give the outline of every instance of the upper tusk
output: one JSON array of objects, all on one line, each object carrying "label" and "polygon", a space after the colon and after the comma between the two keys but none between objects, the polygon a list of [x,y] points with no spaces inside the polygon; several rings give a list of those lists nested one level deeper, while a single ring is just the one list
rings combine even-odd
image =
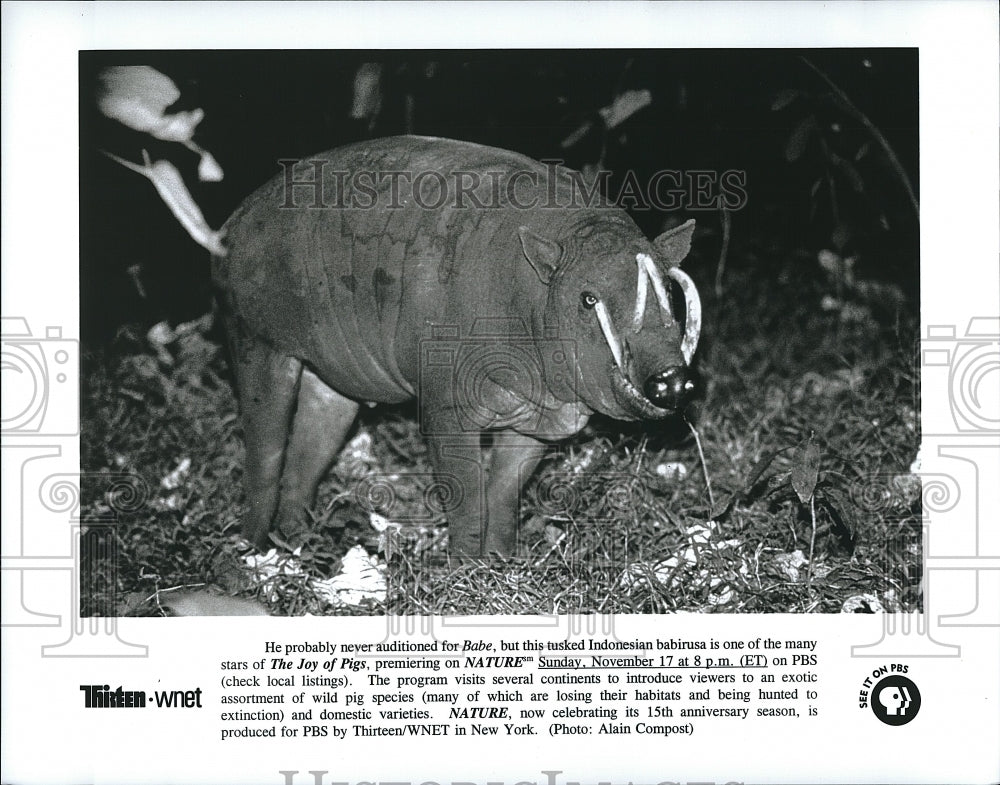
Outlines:
[{"label": "upper tusk", "polygon": [[641,253],[637,255],[637,261],[640,266],[644,268],[648,277],[652,282],[654,291],[660,308],[663,324],[668,327],[672,325],[674,321],[668,295],[659,270],[653,261],[648,255]]},{"label": "upper tusk", "polygon": [[648,287],[647,274],[643,259],[646,255],[639,253],[636,257],[638,271],[637,295],[635,309],[632,324],[634,333],[638,333],[641,329],[646,305]]},{"label": "upper tusk", "polygon": [[624,373],[621,344],[616,335],[605,305],[599,300],[594,307],[605,339],[608,344],[618,368]]},{"label": "upper tusk", "polygon": [[678,267],[670,267],[666,273],[679,284],[685,296],[686,310],[685,330],[681,346],[681,350],[686,364],[690,364],[699,342],[701,329],[701,303],[697,289],[692,279]]}]

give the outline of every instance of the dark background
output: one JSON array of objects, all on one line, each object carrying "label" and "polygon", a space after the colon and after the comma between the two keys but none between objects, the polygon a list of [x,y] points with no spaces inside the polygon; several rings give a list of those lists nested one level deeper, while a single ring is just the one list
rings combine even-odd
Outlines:
[{"label": "dark background", "polygon": [[[126,323],[144,328],[165,319],[175,323],[200,316],[211,307],[207,252],[194,243],[166,209],[149,181],[103,156],[102,149],[138,163],[144,148],[177,164],[210,225],[217,228],[250,192],[279,171],[278,159],[303,157],[358,139],[407,133],[452,137],[515,150],[540,159],[562,159],[574,169],[599,163],[619,179],[629,170],[643,182],[658,169],[746,171],[748,205],[733,215],[729,265],[753,264],[762,276],[775,275],[765,249],[774,241],[812,254],[825,247],[856,257],[859,275],[896,284],[915,300],[918,283],[917,217],[895,168],[870,133],[803,57],[823,71],[877,128],[892,147],[915,192],[918,188],[918,101],[917,54],[915,49],[831,50],[757,50],[303,51],[81,52],[81,333],[86,347],[105,346]],[[172,78],[183,94],[172,110],[202,107],[206,112],[194,138],[220,162],[226,176],[222,183],[197,182],[197,156],[177,144],[162,143],[101,116],[94,101],[98,72],[107,65],[148,64]],[[349,119],[356,72],[363,62],[381,65],[379,113],[360,120]],[[649,89],[653,102],[612,131],[604,128],[597,111],[630,89]],[[696,215],[701,231],[715,238],[695,245],[713,270],[721,243],[718,211]],[[687,214],[668,216],[654,210],[631,210],[636,221],[651,236]],[[588,120],[592,130],[569,148],[560,144]],[[145,295],[141,297],[128,268],[139,274]]]}]

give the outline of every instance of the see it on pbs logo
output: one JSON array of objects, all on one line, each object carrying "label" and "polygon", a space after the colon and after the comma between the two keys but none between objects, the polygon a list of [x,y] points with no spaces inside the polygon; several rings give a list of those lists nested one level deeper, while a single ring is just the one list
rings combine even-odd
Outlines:
[{"label": "see it on pbs logo", "polygon": [[79,347],[77,341],[62,338],[62,327],[48,326],[43,337],[33,335],[26,320],[20,317],[3,317],[0,338],[2,345],[0,367],[2,382],[2,435],[34,435],[57,436],[76,435],[79,431]]},{"label": "see it on pbs logo", "polygon": [[908,664],[892,663],[875,667],[862,683],[859,693],[859,708],[864,709],[870,707],[876,718],[886,725],[895,726],[905,725],[915,718],[921,707],[921,693],[915,682],[905,675],[909,669]]}]

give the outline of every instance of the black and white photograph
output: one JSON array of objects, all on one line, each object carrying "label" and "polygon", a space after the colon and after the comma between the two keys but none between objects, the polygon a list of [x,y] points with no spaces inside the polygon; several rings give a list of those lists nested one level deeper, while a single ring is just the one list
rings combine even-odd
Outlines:
[{"label": "black and white photograph", "polygon": [[95,614],[510,614],[724,612],[871,613],[921,610],[921,482],[913,470],[919,444],[919,156],[918,51],[899,49],[800,50],[216,51],[80,53],[82,452],[85,519],[122,505],[114,527],[85,536],[82,547],[118,557],[81,575],[83,609]]},{"label": "black and white photograph", "polygon": [[635,783],[994,783],[1000,780],[1000,486],[1000,47],[998,6],[987,2],[386,2],[2,3],[3,203],[0,666],[3,684],[0,783],[367,785],[628,785]]}]

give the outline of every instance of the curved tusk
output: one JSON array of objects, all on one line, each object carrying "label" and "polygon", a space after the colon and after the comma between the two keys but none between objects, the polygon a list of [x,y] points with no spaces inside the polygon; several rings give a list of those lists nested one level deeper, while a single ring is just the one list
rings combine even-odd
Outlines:
[{"label": "curved tusk", "polygon": [[699,341],[701,329],[701,305],[700,298],[693,280],[678,267],[670,267],[666,273],[679,284],[685,296],[686,308],[686,319],[684,336],[680,347],[686,363],[690,365]]},{"label": "curved tusk", "polygon": [[615,333],[606,308],[603,302],[598,301],[594,307],[605,339],[608,344],[618,368],[624,373],[622,361],[622,352],[621,345]]},{"label": "curved tusk", "polygon": [[673,326],[674,321],[669,298],[659,270],[654,262],[648,255],[640,253],[637,257],[637,261],[645,270],[652,284],[660,308],[662,324],[666,327]]},{"label": "curved tusk", "polygon": [[648,289],[647,273],[645,268],[644,259],[645,255],[640,253],[636,255],[638,277],[637,278],[637,295],[632,325],[634,333],[638,333],[641,330],[646,304]]}]

